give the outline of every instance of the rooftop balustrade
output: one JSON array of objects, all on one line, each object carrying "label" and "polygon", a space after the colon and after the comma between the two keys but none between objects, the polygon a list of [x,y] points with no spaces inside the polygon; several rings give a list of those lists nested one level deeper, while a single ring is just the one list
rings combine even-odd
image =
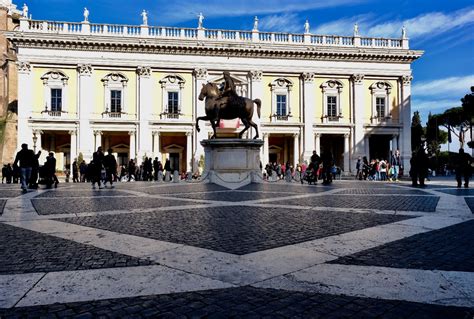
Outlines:
[{"label": "rooftop balustrade", "polygon": [[314,46],[357,47],[368,48],[403,49],[409,49],[409,43],[407,37],[395,38],[381,38],[365,37],[357,35],[351,36],[323,35],[317,35],[309,33],[300,34],[296,34],[276,32],[261,32],[257,30],[247,31],[194,28],[164,27],[143,25],[139,26],[104,24],[98,24],[86,22],[77,23],[71,22],[41,21],[23,18],[20,21],[20,26],[19,31],[26,32],[55,34],[121,37],[166,39],[175,39],[224,42],[279,44]]}]

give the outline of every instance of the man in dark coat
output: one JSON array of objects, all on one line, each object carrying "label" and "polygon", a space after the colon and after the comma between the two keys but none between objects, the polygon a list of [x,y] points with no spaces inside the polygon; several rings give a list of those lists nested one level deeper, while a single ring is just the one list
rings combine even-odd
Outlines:
[{"label": "man in dark coat", "polygon": [[79,168],[77,162],[77,160],[74,160],[73,165],[72,163],[73,183],[79,183]]},{"label": "man in dark coat", "polygon": [[104,184],[105,187],[108,181],[112,187],[110,188],[114,188],[113,183],[114,180],[117,173],[117,162],[114,155],[111,153],[113,152],[111,148],[108,149],[108,153],[104,158],[104,165],[106,173]]},{"label": "man in dark coat", "polygon": [[473,161],[471,156],[469,154],[465,153],[463,148],[460,148],[458,156],[457,154],[455,165],[456,173],[457,187],[461,187],[462,183],[462,179],[464,178],[464,188],[468,188],[469,184],[469,180],[471,176],[471,165]]},{"label": "man in dark coat", "polygon": [[90,171],[89,173],[92,184],[92,188],[95,189],[95,184],[96,182],[101,190],[103,187],[101,183],[101,172],[103,168],[104,156],[101,145],[99,146],[96,152],[93,153],[93,159],[91,164]]},{"label": "man in dark coat", "polygon": [[325,149],[321,157],[321,159],[323,166],[323,185],[329,185],[332,181],[332,175],[331,171],[332,167],[334,164],[334,160],[331,152],[329,149]]},{"label": "man in dark coat", "polygon": [[34,158],[35,154],[34,154],[33,150],[28,149],[28,144],[22,144],[21,147],[22,148],[16,155],[15,160],[13,166],[15,167],[19,167],[21,179],[21,188],[24,193],[28,192],[27,191],[27,185],[31,177],[32,167],[34,163]]}]

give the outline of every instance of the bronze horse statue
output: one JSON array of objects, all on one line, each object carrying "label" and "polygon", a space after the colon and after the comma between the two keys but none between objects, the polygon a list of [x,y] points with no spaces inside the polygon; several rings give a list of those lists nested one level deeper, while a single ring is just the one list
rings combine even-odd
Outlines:
[{"label": "bronze horse statue", "polygon": [[256,131],[255,140],[259,137],[258,127],[252,120],[254,112],[254,102],[257,106],[257,114],[260,119],[261,113],[261,100],[259,99],[252,100],[241,96],[234,95],[226,96],[225,94],[221,94],[217,85],[218,84],[211,83],[203,84],[198,100],[203,101],[205,98],[205,110],[206,116],[198,117],[196,120],[196,130],[200,132],[199,124],[199,120],[210,121],[214,135],[210,138],[216,138],[216,128],[222,118],[227,120],[239,118],[246,127],[239,133],[239,138],[242,138],[243,134],[252,126]]}]

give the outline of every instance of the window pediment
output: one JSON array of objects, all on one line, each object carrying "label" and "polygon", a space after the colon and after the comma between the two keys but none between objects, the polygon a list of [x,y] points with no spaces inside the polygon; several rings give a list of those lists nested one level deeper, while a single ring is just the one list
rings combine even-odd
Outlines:
[{"label": "window pediment", "polygon": [[110,84],[120,85],[124,87],[126,86],[129,79],[123,74],[118,72],[114,72],[116,73],[110,73],[108,74],[103,78],[101,80],[105,86],[112,85]]},{"label": "window pediment", "polygon": [[321,88],[323,92],[330,91],[334,91],[339,93],[341,92],[343,88],[343,84],[340,81],[336,80],[330,80],[325,82],[319,87]]},{"label": "window pediment", "polygon": [[162,88],[164,87],[168,87],[175,86],[181,88],[179,89],[183,89],[186,81],[179,75],[172,74],[166,76],[161,80],[158,82],[161,84]]},{"label": "window pediment", "polygon": [[40,79],[42,80],[44,85],[47,85],[53,83],[65,85],[69,84],[68,83],[69,78],[66,74],[61,71],[57,70],[51,70],[43,75]]},{"label": "window pediment", "polygon": [[373,94],[376,93],[383,93],[390,94],[391,92],[392,86],[387,82],[380,81],[374,83],[370,86],[370,90],[371,90]]},{"label": "window pediment", "polygon": [[292,87],[293,87],[293,83],[291,80],[284,78],[278,78],[270,83],[270,88],[271,86],[272,90],[285,89],[289,91],[291,91]]}]

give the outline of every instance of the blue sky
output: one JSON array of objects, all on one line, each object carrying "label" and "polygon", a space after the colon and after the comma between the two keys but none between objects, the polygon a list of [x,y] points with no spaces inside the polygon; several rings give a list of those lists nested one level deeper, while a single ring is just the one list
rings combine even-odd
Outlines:
[{"label": "blue sky", "polygon": [[[333,0],[329,1],[307,0],[241,0],[237,1],[219,0],[200,1],[196,0],[153,1],[137,0],[133,1],[115,0],[31,0],[27,2],[32,19],[71,21],[82,21],[83,8],[87,7],[90,12],[89,20],[96,23],[141,24],[140,12],[144,9],[149,12],[149,24],[161,26],[197,27],[197,13],[202,12],[205,17],[204,27],[214,29],[229,29],[248,30],[252,29],[254,16],[258,16],[260,31],[276,31],[302,33],[305,20],[309,20],[312,33],[325,34],[351,35],[354,22],[358,22],[361,35],[389,37],[400,37],[402,25],[406,25],[411,48],[425,50],[425,55],[412,65],[414,76],[412,106],[413,111],[419,110],[425,121],[429,110],[436,114],[447,108],[460,105],[459,99],[469,92],[469,87],[474,85],[474,3],[470,0],[453,0],[449,1],[429,0],[387,0],[382,2],[374,0]],[[20,7],[24,2],[15,2]]]}]

